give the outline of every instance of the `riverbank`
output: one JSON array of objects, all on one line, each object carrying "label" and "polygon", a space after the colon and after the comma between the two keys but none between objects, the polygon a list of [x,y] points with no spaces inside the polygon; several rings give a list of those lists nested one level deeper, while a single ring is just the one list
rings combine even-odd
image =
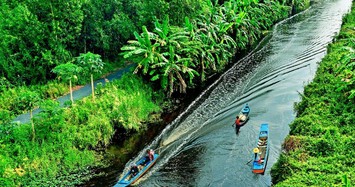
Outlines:
[{"label": "riverbank", "polygon": [[355,122],[355,73],[354,63],[355,59],[354,52],[355,46],[354,42],[355,34],[354,30],[355,26],[355,5],[353,2],[351,12],[343,18],[343,24],[340,32],[332,44],[328,46],[328,54],[325,56],[320,64],[314,79],[310,84],[306,86],[303,94],[301,94],[302,101],[295,105],[295,109],[297,113],[297,117],[290,125],[290,133],[283,144],[283,152],[274,166],[271,171],[272,181],[275,186],[350,186],[355,183],[354,176],[354,154],[355,130],[354,126]]},{"label": "riverbank", "polygon": [[[0,172],[2,176],[0,183],[1,186],[38,186],[65,185],[70,186],[79,184],[91,177],[90,172],[93,168],[105,167],[106,161],[102,153],[109,144],[112,144],[112,137],[115,133],[115,129],[120,133],[136,136],[140,139],[139,134],[134,131],[150,133],[150,129],[155,128],[154,123],[146,123],[152,119],[147,114],[156,114],[163,111],[159,110],[157,105],[164,105],[160,100],[163,96],[158,93],[153,93],[149,87],[149,83],[141,84],[144,81],[137,81],[129,78],[118,84],[115,82],[104,88],[100,87],[96,90],[97,94],[96,102],[92,102],[89,97],[84,99],[64,110],[59,108],[55,102],[46,102],[45,109],[40,118],[34,120],[34,131],[29,124],[16,127],[10,126],[2,127],[1,131],[6,133],[1,134],[1,144],[2,148],[0,156],[2,160],[0,164]],[[129,139],[127,144],[123,146],[126,150],[120,153],[130,155],[129,151],[132,150],[131,154],[140,150],[135,143]],[[182,104],[180,100],[169,107],[169,111],[173,111],[170,107]],[[35,136],[31,136],[31,132],[36,132]],[[131,157],[126,157],[124,163]],[[168,118],[172,119],[175,117],[169,116]],[[145,114],[141,114],[142,110]],[[191,92],[188,92],[190,97]]]}]

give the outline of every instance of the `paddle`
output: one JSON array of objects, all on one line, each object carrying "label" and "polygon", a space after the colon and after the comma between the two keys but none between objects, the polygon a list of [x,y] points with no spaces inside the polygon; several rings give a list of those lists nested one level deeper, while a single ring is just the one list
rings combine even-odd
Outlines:
[{"label": "paddle", "polygon": [[[232,127],[236,126],[235,122],[234,124],[233,122]],[[240,127],[242,126],[241,124]]]},{"label": "paddle", "polygon": [[162,147],[162,143],[161,141],[160,146],[158,149],[159,149],[158,153],[160,156],[160,152]]},{"label": "paddle", "polygon": [[[162,145],[162,142],[160,142],[160,146],[157,148],[154,149],[154,152],[156,152],[157,151],[160,156],[161,149],[162,147],[165,147]],[[168,145],[168,144],[167,144]],[[165,146],[166,146],[166,145]]]},{"label": "paddle", "polygon": [[253,159],[250,160],[246,163],[246,165],[250,163]]}]

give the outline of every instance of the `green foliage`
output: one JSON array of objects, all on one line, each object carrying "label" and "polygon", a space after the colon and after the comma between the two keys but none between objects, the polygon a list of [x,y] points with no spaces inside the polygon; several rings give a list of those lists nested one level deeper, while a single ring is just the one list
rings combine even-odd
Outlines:
[{"label": "green foliage", "polygon": [[173,20],[171,20],[174,25],[181,26],[183,25],[185,20],[184,19],[185,17],[194,18],[200,16],[198,15],[203,15],[208,13],[208,2],[210,1],[202,0],[169,0],[168,2],[169,8],[168,6],[167,15]]},{"label": "green foliage", "polygon": [[[285,141],[284,146],[285,153],[283,153],[278,161],[273,167],[271,173],[273,183],[277,186],[349,186],[355,182],[352,177],[354,172],[354,153],[355,139],[354,135],[355,129],[354,124],[355,120],[354,111],[355,113],[354,86],[354,45],[353,41],[355,34],[353,30],[355,23],[355,5],[353,4],[351,13],[345,16],[343,25],[335,43],[331,44],[328,48],[328,53],[323,59],[319,66],[313,82],[306,86],[303,94],[301,95],[302,101],[296,104],[297,118],[290,126],[291,130],[290,135]],[[289,146],[294,145],[291,140],[302,140],[296,144],[302,146]],[[289,165],[296,166],[288,169]]]},{"label": "green foliage", "polygon": [[287,178],[291,176],[292,176],[293,170],[290,163],[292,162],[288,161],[288,159],[289,159],[285,154],[281,154],[277,161],[273,166],[271,170],[271,175],[273,184],[280,183],[278,182],[283,181]]},{"label": "green foliage", "polygon": [[11,111],[4,109],[0,109],[0,125],[5,124],[11,121],[12,117],[11,115]]},{"label": "green foliage", "polygon": [[[288,9],[285,5],[278,2],[269,2],[259,3],[256,1],[227,1],[220,5],[216,2],[208,1],[200,5],[204,7],[203,14],[199,14],[193,21],[185,17],[183,26],[177,26],[171,25],[168,18],[164,18],[162,22],[158,20],[154,22],[155,27],[153,31],[145,26],[142,27],[143,33],[134,32],[135,40],[129,40],[128,44],[121,48],[123,57],[138,63],[135,73],[139,72],[153,81],[158,81],[169,97],[175,92],[185,93],[188,87],[193,87],[196,83],[205,81],[206,74],[211,74],[223,70],[230,61],[236,50],[244,50],[248,47],[252,46],[262,37],[263,29],[269,29],[273,23],[288,16]],[[200,76],[200,80],[195,79]]]},{"label": "green foliage", "polygon": [[343,187],[351,187],[350,181],[349,181],[347,176],[345,174],[343,177],[343,184],[344,182]]},{"label": "green foliage", "polygon": [[[79,57],[77,57],[77,62],[84,70],[84,76],[88,74],[90,74],[91,80],[92,96],[93,100],[95,99],[94,94],[94,84],[93,75],[94,73],[99,74],[101,74],[101,72],[103,69],[105,63],[102,60],[100,55],[91,53],[92,52],[87,52],[89,53],[82,54],[81,53]],[[73,98],[72,101],[73,103]]]},{"label": "green foliage", "polygon": [[180,88],[180,93],[185,93],[187,87],[184,75],[188,76],[192,84],[192,80],[197,73],[195,70],[191,69],[191,66],[194,66],[192,59],[187,57],[186,52],[186,48],[190,48],[192,44],[189,40],[188,33],[181,28],[170,26],[168,18],[165,18],[162,23],[155,21],[155,29],[153,32],[149,32],[146,27],[143,27],[143,33],[140,35],[135,33],[136,40],[129,41],[130,45],[122,47],[124,58],[130,58],[138,62],[138,65],[135,71],[136,73],[141,70],[143,75],[149,74],[152,81],[159,80],[163,89],[167,90],[170,97],[176,87]]},{"label": "green foliage", "polygon": [[1,4],[0,15],[2,21],[0,25],[0,37],[4,39],[0,46],[1,61],[0,68],[3,76],[13,84],[33,83],[44,82],[51,77],[50,71],[54,66],[70,59],[71,55],[68,48],[72,47],[75,40],[80,34],[81,24],[83,16],[80,9],[81,5],[81,1],[70,1],[54,3],[45,1],[24,1],[20,2],[14,1],[8,1]]},{"label": "green foliage", "polygon": [[[76,61],[86,69],[85,73],[100,76],[104,65],[100,57],[111,60],[116,58],[121,49],[125,51],[123,56],[131,58],[138,63],[137,71],[150,80],[159,82],[161,87],[170,95],[176,91],[185,92],[187,87],[193,87],[199,80],[195,78],[200,75],[203,82],[206,75],[223,70],[236,50],[243,50],[252,45],[262,36],[262,30],[269,29],[274,22],[285,17],[288,11],[287,7],[281,2],[231,1],[219,4],[215,1],[166,1],[162,0],[152,1],[129,1],[125,0],[115,1],[92,0],[86,1],[79,0],[59,2],[26,1],[3,1],[0,5],[0,37],[4,39],[0,44],[0,67],[2,79],[0,83],[0,113],[1,117],[0,136],[0,186],[73,186],[80,183],[76,174],[87,175],[90,167],[94,167],[104,162],[98,150],[104,149],[109,145],[116,128],[123,128],[129,131],[139,131],[146,128],[145,123],[152,118],[152,114],[160,112],[163,95],[160,91],[154,93],[149,83],[134,75],[126,75],[119,80],[108,83],[103,87],[99,85],[95,91],[97,95],[97,103],[86,98],[66,109],[61,109],[57,102],[50,100],[66,93],[65,85],[51,82],[44,86],[14,87],[26,83],[46,82],[54,77],[50,70],[57,66],[56,72],[71,80],[76,73],[77,67],[65,63],[71,61],[73,56],[79,56]],[[40,104],[43,111],[32,121],[36,127],[36,136],[31,136],[31,124],[18,125],[9,123],[11,117],[33,108]],[[123,43],[134,36],[136,40],[129,41],[129,45],[122,47]],[[344,87],[341,91],[349,89],[352,85]],[[343,123],[353,118],[349,116]],[[299,168],[297,164],[289,167]],[[165,15],[170,14],[170,21]],[[353,145],[348,141],[347,146]],[[93,51],[95,54],[86,51]]]},{"label": "green foliage", "polygon": [[[145,127],[141,123],[150,119],[149,115],[154,112],[158,112],[162,109],[156,105],[162,102],[161,98],[161,93],[154,93],[151,87],[142,81],[142,79],[137,77],[133,75],[125,75],[119,80],[115,81],[110,84],[100,88],[96,91],[99,96],[100,105],[104,105],[101,107],[106,107],[105,110],[110,111],[110,115],[112,120],[115,125],[122,126],[126,129],[133,129],[138,130]],[[101,97],[102,93],[106,95],[106,97]],[[151,102],[154,97],[155,102]],[[131,115],[133,113],[136,115]]]},{"label": "green foliage", "polygon": [[68,92],[67,83],[60,83],[56,81],[51,81],[44,85],[32,86],[36,91],[38,91],[41,96],[42,99],[49,99],[47,98],[53,99],[57,98],[64,95],[64,94]]},{"label": "green foliage", "polygon": [[[36,135],[34,141],[32,141],[31,130],[31,124],[16,125],[11,123],[0,126],[0,158],[5,158],[0,160],[0,174],[3,178],[0,179],[1,186],[38,186],[45,185],[54,186],[61,185],[72,186],[81,182],[76,178],[69,178],[75,173],[79,173],[88,174],[88,169],[102,164],[104,161],[101,155],[95,151],[105,148],[110,144],[112,136],[115,132],[115,128],[124,128],[128,130],[138,131],[145,128],[143,122],[150,120],[150,114],[158,112],[161,110],[159,106],[162,97],[161,93],[154,93],[150,86],[134,75],[130,74],[126,74],[119,80],[107,83],[105,87],[100,87],[96,90],[97,94],[97,102],[93,102],[87,98],[80,100],[77,105],[73,105],[66,109],[60,108],[58,102],[51,100],[46,100],[40,103],[42,111],[33,121],[36,128]],[[80,178],[86,178],[81,175]],[[26,95],[33,95],[29,93]]]},{"label": "green foliage", "polygon": [[13,86],[5,77],[1,77],[0,82],[0,93],[1,93],[13,87]]},{"label": "green foliage", "polygon": [[65,63],[67,64],[62,64],[55,67],[52,71],[53,73],[57,74],[59,79],[62,79],[68,81],[73,81],[78,79],[77,76],[80,73],[81,69],[81,68],[74,64],[70,63]]},{"label": "green foliage", "polygon": [[39,96],[36,92],[30,91],[24,91],[26,92],[22,92],[17,99],[19,100],[15,103],[18,103],[18,107],[22,109],[21,110],[27,111],[27,112],[34,109],[34,107],[37,107],[40,100]]},{"label": "green foliage", "polygon": [[70,63],[65,63],[67,64],[62,64],[55,67],[52,71],[52,72],[57,74],[59,79],[63,79],[69,81],[70,96],[72,103],[74,103],[73,99],[72,90],[72,82],[73,80],[77,80],[77,76],[81,71],[83,69],[74,64]]},{"label": "green foliage", "polygon": [[[229,29],[234,23],[232,38],[236,40],[239,48],[244,50],[246,46],[254,44],[260,35],[262,29],[266,29],[276,21],[286,17],[288,12],[281,1],[266,1],[262,3],[255,1],[220,1],[219,5],[217,1],[165,0],[148,1],[140,0],[133,1],[123,0],[90,0],[86,1],[80,0],[66,0],[58,2],[46,1],[15,1],[11,0],[0,3],[0,19],[4,21],[0,22],[0,35],[3,39],[0,44],[0,75],[6,79],[11,85],[33,84],[46,82],[54,78],[50,71],[56,66],[67,62],[76,56],[91,51],[102,56],[103,60],[116,61],[120,50],[127,40],[132,39],[134,32],[140,32],[143,25],[149,30],[155,29],[154,20],[163,20],[167,14],[170,18],[172,25],[183,27],[186,16],[194,21],[197,17],[206,16],[212,19],[211,15],[219,16],[218,20],[212,20],[215,25],[221,21],[222,30]],[[196,71],[204,73],[204,70]],[[290,4],[295,3],[293,0]],[[254,29],[246,29],[248,27]]]},{"label": "green foliage", "polygon": [[138,0],[134,1],[122,0],[116,1],[90,0],[83,4],[83,9],[85,16],[83,23],[83,28],[81,38],[78,42],[80,44],[76,47],[81,48],[81,52],[93,51],[98,54],[102,55],[103,59],[108,59],[112,60],[117,58],[117,53],[127,40],[133,37],[133,32],[139,30],[144,24],[151,28],[154,17],[159,17],[166,14],[168,7],[168,3],[162,0],[150,1]]},{"label": "green foliage", "polygon": [[102,60],[100,55],[91,53],[92,52],[88,52],[84,54],[80,54],[79,58],[78,56],[77,58],[77,62],[84,70],[86,74],[101,73],[101,72],[103,69],[105,63]]},{"label": "green foliage", "polygon": [[48,98],[53,99],[57,98],[63,95],[68,92],[67,86],[63,84],[55,82],[49,82],[48,84],[40,86],[36,86],[24,87],[24,86],[12,88],[2,92],[0,96],[0,113],[3,117],[2,120],[8,119],[14,116],[28,112],[28,107],[25,103],[30,102],[25,99],[28,98],[23,96],[30,92],[36,94],[39,98],[39,100],[48,99]]},{"label": "green foliage", "polygon": [[67,62],[74,56],[91,51],[101,54],[105,59],[114,60],[117,58],[117,52],[120,48],[128,39],[132,37],[132,33],[140,28],[143,24],[152,25],[152,20],[156,17],[164,15],[168,8],[168,3],[161,1],[128,1],[124,0],[114,1],[84,1],[82,0],[53,2],[49,1],[31,1],[27,0],[18,2],[13,0],[1,2],[0,19],[3,20],[0,25],[0,37],[4,39],[0,42],[0,67],[1,77],[5,77],[11,84],[18,85],[25,83],[36,83],[45,82],[54,78],[50,71],[57,65]]},{"label": "green foliage", "polygon": [[294,13],[298,13],[305,10],[306,9],[310,6],[310,0],[292,0],[292,5],[294,9]]}]

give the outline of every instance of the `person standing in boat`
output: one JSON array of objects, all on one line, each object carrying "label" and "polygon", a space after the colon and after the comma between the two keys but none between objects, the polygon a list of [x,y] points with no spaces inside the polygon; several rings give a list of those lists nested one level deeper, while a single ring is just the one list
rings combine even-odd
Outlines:
[{"label": "person standing in boat", "polygon": [[235,125],[240,127],[241,123],[241,121],[239,117],[239,116],[240,115],[236,116]]},{"label": "person standing in boat", "polygon": [[259,149],[257,147],[253,149],[254,155],[254,160],[257,160],[258,152],[259,154]]},{"label": "person standing in boat", "polygon": [[154,150],[150,149],[149,150],[148,148],[147,153],[145,157],[145,160],[143,164],[143,165],[147,165],[149,163],[154,160]]},{"label": "person standing in boat", "polygon": [[236,116],[235,124],[236,132],[237,133],[239,133],[239,130],[241,126],[241,122],[239,116]]},{"label": "person standing in boat", "polygon": [[154,159],[154,151],[155,150],[152,149],[148,150],[148,156],[150,161],[153,161]]}]

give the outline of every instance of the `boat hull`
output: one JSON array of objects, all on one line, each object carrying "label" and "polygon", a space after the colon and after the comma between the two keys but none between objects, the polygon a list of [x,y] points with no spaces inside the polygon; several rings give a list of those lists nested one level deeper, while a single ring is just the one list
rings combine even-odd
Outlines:
[{"label": "boat hull", "polygon": [[246,124],[246,123],[249,119],[250,108],[248,104],[245,104],[237,116],[239,117],[240,121],[240,125],[236,125],[235,123],[236,128],[239,128]]},{"label": "boat hull", "polygon": [[267,164],[269,152],[269,128],[268,124],[261,124],[260,129],[259,135],[257,139],[257,141],[256,148],[254,148],[253,153],[253,161],[252,172],[256,174],[264,174]]},{"label": "boat hull", "polygon": [[[114,187],[124,187],[129,186],[137,182],[151,167],[155,164],[157,159],[158,159],[159,155],[158,154],[154,154],[154,159],[151,161],[145,164],[141,170],[133,177],[131,177],[131,174],[129,170],[119,181]],[[144,157],[142,158],[136,162],[137,167],[138,166],[144,164],[145,161],[144,160],[145,158]]]}]

